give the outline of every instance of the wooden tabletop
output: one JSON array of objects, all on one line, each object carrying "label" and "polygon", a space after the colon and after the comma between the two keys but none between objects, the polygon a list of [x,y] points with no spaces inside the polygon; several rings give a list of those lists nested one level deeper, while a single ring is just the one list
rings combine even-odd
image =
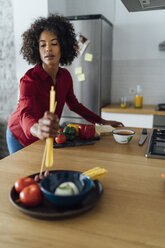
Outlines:
[{"label": "wooden tabletop", "polygon": [[51,220],[53,221],[35,219],[22,213],[11,204],[9,200],[9,193],[14,183],[18,178],[39,172],[42,156],[44,146],[44,142],[39,141],[24,149],[0,161],[0,173],[1,177],[0,184],[1,191],[0,198],[0,247],[7,248],[19,248],[28,247],[32,248],[59,247],[86,248],[90,247],[94,248],[98,247],[127,248],[165,248],[165,193],[164,182],[160,175],[165,172],[165,160],[146,158],[145,156],[147,141],[142,147],[138,146],[138,141],[141,133],[141,129],[134,129],[136,133],[131,143],[125,145],[117,144],[113,139],[112,135],[103,137],[93,145],[77,147],[54,149],[54,166],[50,169],[65,169],[83,171],[98,166],[102,167],[110,171],[101,181],[104,188],[104,192],[102,197],[94,208],[82,215],[70,219],[62,220]]},{"label": "wooden tabletop", "polygon": [[121,109],[120,104],[111,104],[106,106],[101,109],[102,112],[116,113],[120,113],[135,114],[139,114],[156,115],[165,115],[165,111],[159,111],[155,110],[156,105],[150,105],[144,104],[142,108],[135,108],[134,105],[130,104],[129,105],[128,103],[126,108],[122,108]]}]

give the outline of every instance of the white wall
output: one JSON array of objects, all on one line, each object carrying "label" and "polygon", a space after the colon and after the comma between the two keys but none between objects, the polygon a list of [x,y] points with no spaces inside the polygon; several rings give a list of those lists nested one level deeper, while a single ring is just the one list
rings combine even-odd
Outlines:
[{"label": "white wall", "polygon": [[[17,102],[15,96],[17,96],[16,72],[15,59],[15,48],[14,41],[13,18],[13,13],[12,2],[11,0],[5,1],[7,0],[1,0],[0,3],[0,9],[1,7],[0,14],[0,130],[2,127],[2,122],[7,120],[9,115],[13,111],[13,107],[16,103]],[[0,154],[2,149],[1,142],[5,144],[5,138],[4,134],[1,129],[0,132]]]},{"label": "white wall", "polygon": [[158,45],[160,42],[165,40],[165,10],[160,10],[137,12],[128,12],[120,0],[116,0],[116,16],[115,20],[114,53],[114,59],[118,59],[122,60],[129,59],[133,60],[134,59],[154,59],[165,58],[165,53],[160,52],[158,49]]},{"label": "white wall", "polygon": [[20,79],[28,69],[32,67],[32,65],[28,65],[28,63],[24,60],[23,59],[21,54],[20,56],[20,51],[22,43],[22,39],[21,37],[22,33],[28,29],[33,21],[40,16],[47,16],[48,12],[48,4],[47,0],[30,0],[26,1],[20,0],[12,0],[13,2],[13,7],[14,25],[15,41],[16,61],[16,75],[18,83]]},{"label": "white wall", "polygon": [[62,14],[67,16],[78,15],[98,14],[102,14],[109,20],[113,23],[115,16],[115,0],[55,0],[48,0],[49,10],[49,12],[55,12],[60,11],[61,13]]},{"label": "white wall", "polygon": [[66,9],[67,1],[69,2],[70,0],[48,0],[48,11],[49,13],[53,13],[60,14],[65,16],[66,14]]},{"label": "white wall", "polygon": [[127,96],[130,101],[133,101],[133,96],[129,94],[129,89],[134,88],[135,90],[137,84],[141,84],[143,88],[144,99],[144,103],[151,104],[156,104],[161,102],[165,102],[165,93],[165,52],[159,51],[158,44],[165,40],[165,10],[159,10],[140,12],[128,12],[127,10],[120,0],[116,0],[116,12],[114,30],[113,65],[112,88],[112,101],[117,103],[122,95]]}]

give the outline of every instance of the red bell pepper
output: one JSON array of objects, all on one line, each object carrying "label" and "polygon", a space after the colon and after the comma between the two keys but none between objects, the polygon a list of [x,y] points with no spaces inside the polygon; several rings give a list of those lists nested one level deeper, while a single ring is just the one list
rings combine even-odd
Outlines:
[{"label": "red bell pepper", "polygon": [[89,124],[83,125],[85,124],[80,124],[79,127],[79,134],[80,138],[85,139],[90,139],[94,137],[95,135],[95,125],[91,124]]}]

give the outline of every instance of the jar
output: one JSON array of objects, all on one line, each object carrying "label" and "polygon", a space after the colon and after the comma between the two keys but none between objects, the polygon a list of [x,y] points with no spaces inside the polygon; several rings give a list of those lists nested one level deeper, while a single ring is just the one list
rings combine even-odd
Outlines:
[{"label": "jar", "polygon": [[141,85],[137,85],[137,90],[134,100],[134,104],[135,108],[142,108],[143,104],[142,88],[142,86]]}]

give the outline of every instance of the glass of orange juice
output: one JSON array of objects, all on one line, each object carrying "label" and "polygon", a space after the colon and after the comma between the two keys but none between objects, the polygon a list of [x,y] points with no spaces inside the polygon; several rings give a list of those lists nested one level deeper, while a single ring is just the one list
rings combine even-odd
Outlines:
[{"label": "glass of orange juice", "polygon": [[122,108],[126,108],[127,104],[127,98],[125,97],[121,97],[120,106]]}]

